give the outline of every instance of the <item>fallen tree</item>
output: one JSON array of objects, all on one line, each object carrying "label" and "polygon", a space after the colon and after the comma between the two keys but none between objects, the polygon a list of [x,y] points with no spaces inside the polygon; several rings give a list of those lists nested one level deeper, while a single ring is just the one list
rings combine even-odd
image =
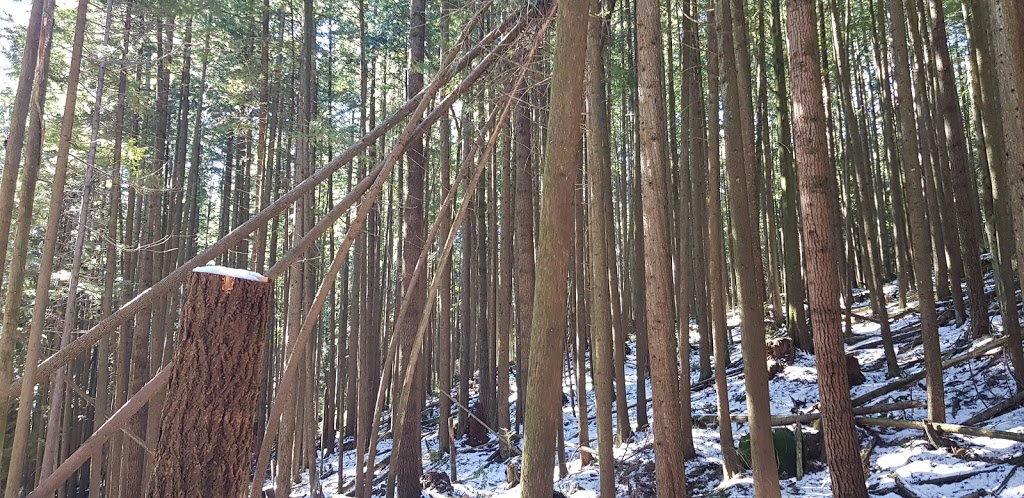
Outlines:
[{"label": "fallen tree", "polygon": [[[856,397],[852,400],[854,407],[862,405],[883,395],[909,386],[919,381],[925,377],[925,370],[917,372],[902,379],[891,381],[884,386],[868,392]],[[1003,337],[991,341],[971,351],[967,352],[962,355],[947,360],[942,363],[942,371],[947,369],[973,359],[983,356],[992,350],[1006,343],[1007,339]]]},{"label": "fallen tree", "polygon": [[855,420],[858,425],[883,427],[902,429],[915,429],[923,431],[928,431],[928,425],[940,433],[948,433],[968,436],[993,438],[1024,442],[1024,433],[1018,433],[989,429],[970,427],[962,425],[945,423],[936,423],[923,421],[868,417],[856,417]]}]

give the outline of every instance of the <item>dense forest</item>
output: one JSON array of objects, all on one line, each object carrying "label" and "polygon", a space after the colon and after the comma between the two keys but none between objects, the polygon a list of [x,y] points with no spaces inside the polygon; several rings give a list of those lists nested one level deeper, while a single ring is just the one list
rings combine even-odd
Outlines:
[{"label": "dense forest", "polygon": [[151,0],[2,0],[0,41],[3,160],[0,169],[0,481],[5,497],[523,496],[524,497],[1024,496],[1024,357],[1020,324],[1024,237],[1024,4],[1016,0]]}]

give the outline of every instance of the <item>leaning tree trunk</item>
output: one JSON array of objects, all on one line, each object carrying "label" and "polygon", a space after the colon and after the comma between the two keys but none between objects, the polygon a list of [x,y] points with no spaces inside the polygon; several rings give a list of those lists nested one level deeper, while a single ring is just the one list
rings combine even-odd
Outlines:
[{"label": "leaning tree trunk", "polygon": [[242,496],[248,485],[249,459],[254,437],[253,424],[264,352],[264,337],[270,317],[272,284],[265,278],[248,272],[199,269],[190,278],[181,318],[180,343],[175,352],[175,367],[168,387],[161,426],[161,440],[157,452],[155,473],[148,497],[191,496]]}]

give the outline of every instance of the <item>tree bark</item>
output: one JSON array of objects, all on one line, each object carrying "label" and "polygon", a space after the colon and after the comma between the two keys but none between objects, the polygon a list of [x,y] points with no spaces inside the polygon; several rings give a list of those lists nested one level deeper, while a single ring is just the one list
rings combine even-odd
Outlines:
[{"label": "tree bark", "polygon": [[918,149],[917,128],[914,122],[914,117],[909,65],[908,42],[903,3],[899,0],[888,0],[888,8],[891,18],[894,54],[893,60],[900,128],[902,138],[901,161],[906,177],[904,192],[907,197],[911,240],[914,247],[914,271],[919,297],[919,307],[926,360],[928,413],[932,421],[944,421],[945,415],[940,348],[938,338],[938,327],[930,261],[932,250],[926,215],[926,203],[921,191],[922,179],[921,163],[918,159]]},{"label": "tree bark", "polygon": [[[420,317],[426,305],[426,275],[413,279],[412,273],[425,242],[424,204],[426,163],[422,135],[412,139],[406,154],[406,170],[407,188],[404,213],[405,233],[403,252],[403,298],[408,304],[408,317]],[[406,370],[413,379],[407,405],[396,407],[406,413],[401,419],[403,425],[396,429],[396,437],[402,440],[393,468],[397,470],[397,495],[401,498],[419,498],[421,489],[419,480],[422,473],[420,434],[421,428],[420,406],[423,402],[425,369],[422,359],[417,361],[413,368]],[[406,95],[410,97],[419,93],[423,86],[422,66],[425,55],[426,21],[425,14],[426,0],[410,0],[409,53]],[[395,331],[400,337],[399,365],[406,365],[414,349],[418,319],[404,320],[405,329]],[[396,386],[400,386],[404,379],[402,375],[395,375]],[[402,391],[395,389],[395,395]]]},{"label": "tree bark", "polygon": [[[29,121],[26,131],[26,163],[18,198],[17,219],[11,257],[6,265],[10,272],[2,323],[0,327],[0,381],[6,381],[13,376],[14,350],[20,335],[17,330],[25,278],[29,241],[36,186],[42,162],[42,152],[44,137],[44,121],[43,108],[45,104],[48,82],[54,18],[55,0],[45,0],[37,49],[38,60],[35,66],[30,104]],[[5,496],[16,496],[19,492],[23,478],[23,466],[33,399],[34,383],[26,383],[30,387],[21,389],[23,397],[19,405],[17,424],[21,425],[21,429],[16,431],[11,453],[12,457],[7,472]],[[38,361],[41,347],[39,337],[33,340],[30,330],[29,345],[25,360],[30,370]],[[0,405],[0,413],[8,413],[10,398],[2,395]],[[42,326],[37,326],[38,335],[42,333]],[[55,240],[57,234],[53,233],[49,237]],[[9,234],[4,233],[0,238],[5,238]]]},{"label": "tree bark", "polygon": [[[598,15],[603,4],[602,0],[593,0],[588,21],[586,118],[587,136],[587,170],[588,228],[590,232],[589,254],[590,272],[590,319],[592,348],[591,357],[596,406],[599,474],[600,483],[599,492],[601,498],[615,497],[615,468],[612,426],[612,403],[613,347],[610,286],[618,284],[609,280],[609,259],[615,246],[609,247],[604,193],[610,190],[610,135],[604,64],[608,25],[607,17]],[[616,407],[620,414],[628,413],[624,403]],[[624,421],[628,428],[628,414]]]},{"label": "tree bark", "polygon": [[[730,418],[728,382],[726,371],[729,361],[729,333],[726,317],[726,282],[724,275],[726,262],[724,245],[726,236],[724,229],[721,195],[720,118],[719,51],[714,49],[721,35],[715,11],[708,11],[709,39],[708,83],[707,117],[708,121],[708,181],[707,188],[708,210],[708,271],[710,314],[712,328],[714,355],[714,374],[718,415],[721,421]],[[731,424],[719,424],[720,446],[723,454],[722,463],[723,477],[728,480],[740,472]]]},{"label": "tree bark", "polygon": [[178,346],[174,358],[175,367],[168,385],[154,476],[148,496],[152,498],[186,496],[241,496],[247,488],[251,447],[255,435],[252,429],[264,352],[264,338],[272,309],[271,296],[273,284],[259,277],[227,276],[199,269],[190,277],[183,306]]},{"label": "tree bark", "polygon": [[[636,313],[646,313],[650,358],[655,430],[654,448],[655,452],[657,492],[662,496],[686,497],[686,473],[680,464],[687,456],[680,409],[678,372],[674,353],[677,348],[673,319],[668,190],[669,182],[666,173],[670,166],[665,152],[667,136],[664,105],[660,8],[657,0],[637,0],[637,57],[640,127],[639,142],[644,234],[646,309],[638,309]],[[678,317],[682,325],[687,317]],[[637,382],[644,382],[642,375]]]},{"label": "tree bark", "polygon": [[[770,423],[770,409],[764,335],[763,284],[757,227],[755,218],[751,218],[752,206],[757,200],[756,192],[748,189],[750,169],[747,165],[751,158],[745,153],[744,118],[742,101],[744,97],[736,63],[723,63],[724,72],[726,136],[727,140],[726,155],[734,248],[741,313],[742,352],[748,408],[751,417],[750,428],[755,495],[770,498],[780,496],[778,473]],[[726,59],[735,52],[734,34],[737,24],[731,20],[731,16],[744,16],[743,12],[730,11],[727,0],[722,0],[719,4],[723,16],[721,20],[721,52]]]},{"label": "tree bark", "polygon": [[838,231],[833,214],[839,203],[829,180],[834,174],[828,155],[824,102],[822,94],[819,48],[816,31],[815,0],[787,0],[789,55],[792,72],[791,82],[795,112],[794,121],[797,166],[799,170],[801,200],[811,313],[822,418],[833,493],[837,496],[866,498],[867,494],[853,420],[853,408],[850,400],[840,314],[839,247],[837,239]]},{"label": "tree bark", "polygon": [[980,214],[978,208],[977,186],[969,156],[964,135],[965,131],[947,41],[945,17],[943,6],[938,0],[928,0],[932,24],[932,41],[938,78],[937,88],[939,109],[944,126],[946,140],[948,145],[955,215],[959,226],[959,243],[968,290],[967,294],[971,320],[970,329],[972,337],[977,338],[990,333],[987,305],[979,252],[980,226]]},{"label": "tree bark", "polygon": [[[559,0],[552,74],[550,108],[544,170],[544,185],[540,224],[541,228],[537,262],[539,273],[546,277],[537,281],[534,293],[532,333],[530,339],[529,379],[522,478],[522,497],[540,497],[552,494],[553,449],[551,445],[561,428],[561,384],[550,379],[560,379],[565,333],[566,286],[573,221],[572,196],[579,159],[583,102],[587,23],[582,22],[590,8],[586,0]],[[533,249],[526,241],[519,246]]]}]

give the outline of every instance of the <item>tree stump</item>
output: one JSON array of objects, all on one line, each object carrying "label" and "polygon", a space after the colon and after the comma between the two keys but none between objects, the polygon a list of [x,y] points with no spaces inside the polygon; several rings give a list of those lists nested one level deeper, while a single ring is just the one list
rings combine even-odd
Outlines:
[{"label": "tree stump", "polygon": [[216,267],[204,267],[196,270],[189,278],[182,312],[178,346],[175,353],[173,374],[168,387],[161,424],[161,433],[149,497],[235,497],[244,495],[249,481],[249,464],[254,435],[253,425],[264,352],[264,341],[271,310],[272,285],[266,278],[252,272]]},{"label": "tree stump", "polygon": [[866,378],[862,371],[859,360],[852,354],[845,354],[848,379],[850,387],[862,384],[866,382]]}]

